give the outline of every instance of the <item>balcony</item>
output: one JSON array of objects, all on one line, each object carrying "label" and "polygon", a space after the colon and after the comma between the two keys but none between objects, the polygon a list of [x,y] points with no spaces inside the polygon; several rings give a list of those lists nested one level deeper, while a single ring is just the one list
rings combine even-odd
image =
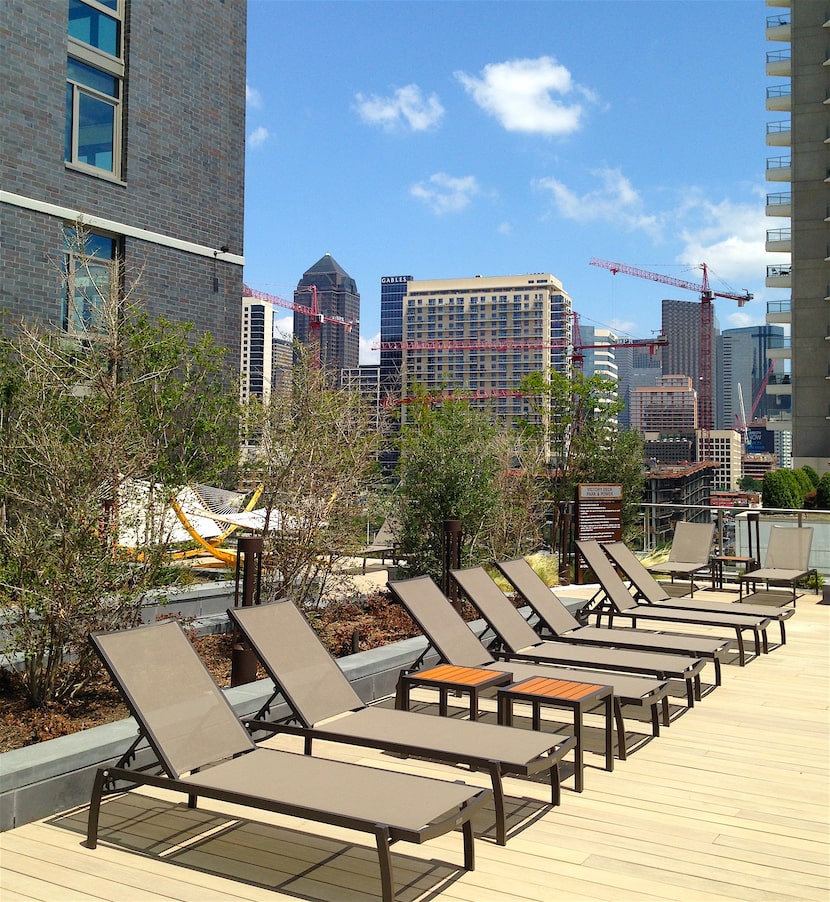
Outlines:
[{"label": "balcony", "polygon": [[769,377],[766,388],[766,394],[771,395],[777,395],[781,396],[785,395],[792,396],[791,374],[787,373],[779,376],[773,374]]},{"label": "balcony", "polygon": [[767,302],[766,319],[766,324],[787,324],[791,323],[791,300],[787,300],[773,301]]},{"label": "balcony", "polygon": [[772,360],[789,360],[792,356],[791,338],[787,337],[780,340],[780,344],[772,345],[768,346],[766,352],[767,359]]},{"label": "balcony", "polygon": [[780,193],[768,194],[766,200],[766,209],[765,211],[767,216],[786,217],[790,217],[792,208],[792,196],[790,192],[782,192]]},{"label": "balcony", "polygon": [[768,87],[766,93],[766,108],[768,111],[789,112],[791,109],[791,83],[785,83]]},{"label": "balcony", "polygon": [[773,288],[791,288],[791,263],[784,265],[771,265],[766,267],[766,287]]},{"label": "balcony", "polygon": [[766,142],[767,146],[774,146],[789,147],[791,144],[791,121],[789,119],[766,123]]},{"label": "balcony", "polygon": [[791,77],[791,51],[788,49],[782,49],[768,52],[766,56],[766,75],[773,77]]},{"label": "balcony", "polygon": [[766,181],[791,182],[792,178],[792,165],[790,156],[782,156],[780,157],[768,158],[766,162]]},{"label": "balcony", "polygon": [[771,229],[766,231],[766,237],[765,248],[767,252],[778,252],[787,253],[791,251],[791,229],[786,228],[780,229]]},{"label": "balcony", "polygon": [[766,40],[773,41],[789,42],[791,39],[791,23],[789,14],[781,14],[767,17],[766,24]]},{"label": "balcony", "polygon": [[766,421],[767,428],[771,431],[792,432],[792,413],[781,413],[767,416]]}]

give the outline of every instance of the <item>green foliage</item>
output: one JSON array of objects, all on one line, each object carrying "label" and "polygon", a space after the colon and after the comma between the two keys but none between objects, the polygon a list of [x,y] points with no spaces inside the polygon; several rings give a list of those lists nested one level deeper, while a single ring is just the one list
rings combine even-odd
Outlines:
[{"label": "green foliage", "polygon": [[440,577],[442,569],[443,539],[444,520],[461,520],[463,538],[462,559],[464,565],[478,563],[482,558],[475,553],[485,554],[478,541],[488,517],[498,500],[496,481],[500,464],[496,444],[497,430],[482,413],[474,410],[466,402],[452,401],[437,405],[411,405],[413,421],[402,427],[399,440],[398,489],[395,514],[400,530],[399,540],[404,554],[409,555],[413,572]]},{"label": "green foliage", "polygon": [[587,378],[577,371],[571,379],[554,370],[545,375],[536,372],[522,380],[522,391],[535,400],[538,423],[525,424],[525,429],[543,444],[549,456],[549,498],[554,502],[553,511],[555,519],[562,502],[573,501],[579,483],[617,483],[623,486],[623,534],[628,538],[637,527],[645,482],[642,439],[636,432],[619,431],[614,420],[624,406],[616,397],[616,384],[596,374]]},{"label": "green foliage", "polygon": [[805,505],[805,499],[816,491],[816,506],[821,507],[819,499],[821,482],[812,468],[806,467],[795,470],[787,469],[781,469],[769,471],[764,475],[763,484],[763,507],[790,509],[803,509]]},{"label": "green foliage", "polygon": [[739,489],[748,492],[761,492],[763,488],[763,481],[747,475],[741,477],[738,483]]},{"label": "green foliage", "polygon": [[130,626],[138,619],[140,598],[147,589],[172,582],[164,547],[150,542],[128,557],[118,547],[118,496],[128,480],[147,479],[169,486],[212,478],[236,453],[236,403],[216,400],[221,354],[207,337],[190,343],[186,330],[165,323],[151,324],[127,302],[103,297],[101,320],[88,335],[70,338],[67,334],[23,325],[16,337],[0,342],[0,603],[7,618],[8,638],[2,650],[9,656],[22,656],[24,685],[33,704],[42,705],[78,691],[98,668],[87,641],[88,632]]},{"label": "green foliage", "polygon": [[825,472],[820,478],[817,485],[816,502],[816,507],[821,510],[830,510],[830,472]]}]

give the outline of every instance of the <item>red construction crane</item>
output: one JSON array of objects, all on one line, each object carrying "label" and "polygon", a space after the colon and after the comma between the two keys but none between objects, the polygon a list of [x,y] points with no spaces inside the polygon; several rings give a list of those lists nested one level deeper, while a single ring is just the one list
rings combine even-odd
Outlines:
[{"label": "red construction crane", "polygon": [[737,301],[741,307],[754,297],[747,290],[740,294],[715,291],[709,286],[708,271],[706,263],[700,265],[703,275],[703,283],[697,283],[641,269],[621,263],[592,258],[589,264],[607,269],[615,275],[621,273],[697,292],[700,296],[701,305],[700,328],[700,355],[699,418],[701,431],[707,432],[713,429],[712,410],[711,357],[711,340],[713,319],[712,304],[714,297],[721,297]]},{"label": "red construction crane", "polygon": [[309,317],[309,343],[313,348],[315,366],[319,367],[321,362],[321,330],[324,322],[341,326],[349,333],[358,323],[346,320],[342,317],[324,314],[319,310],[316,286],[306,286],[296,289],[301,292],[311,292],[312,296],[311,306],[304,305],[243,285],[243,296],[258,299],[276,306],[285,308]]}]

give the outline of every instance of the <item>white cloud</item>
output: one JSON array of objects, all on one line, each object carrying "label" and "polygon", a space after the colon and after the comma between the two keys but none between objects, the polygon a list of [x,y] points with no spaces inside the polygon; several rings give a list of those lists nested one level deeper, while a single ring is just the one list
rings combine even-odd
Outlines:
[{"label": "white cloud", "polygon": [[253,149],[260,147],[267,141],[270,136],[270,134],[267,128],[260,126],[253,130],[247,137],[247,146]]},{"label": "white cloud", "polygon": [[575,84],[569,71],[549,55],[533,59],[519,59],[486,65],[477,78],[459,70],[454,75],[478,106],[497,119],[506,130],[547,135],[567,135],[579,129],[584,115],[584,107],[577,99],[578,94],[583,100],[596,101],[592,92]]},{"label": "white cloud", "polygon": [[279,318],[275,317],[273,324],[273,337],[286,340],[291,340],[293,336],[293,312]]},{"label": "white cloud", "polygon": [[425,97],[417,85],[411,84],[396,90],[391,96],[384,97],[376,95],[365,96],[359,92],[356,96],[356,109],[361,119],[368,124],[380,126],[389,131],[399,128],[407,128],[412,131],[423,131],[436,127],[444,116],[444,109],[435,93]]},{"label": "white cloud", "polygon": [[262,99],[259,92],[246,83],[246,104],[252,108],[259,109],[262,105]]},{"label": "white cloud", "polygon": [[380,350],[371,348],[373,344],[379,344],[380,340],[380,332],[368,339],[360,335],[359,344],[359,362],[361,365],[366,364],[378,364],[380,361]]},{"label": "white cloud", "polygon": [[620,224],[629,229],[643,230],[654,238],[659,237],[660,225],[658,218],[645,212],[644,203],[639,193],[619,169],[606,168],[592,171],[598,182],[597,188],[580,195],[560,181],[551,177],[535,180],[534,186],[550,193],[559,214],[565,218],[584,223],[600,221]]},{"label": "white cloud", "polygon": [[[678,213],[678,237],[683,246],[677,261],[697,264],[705,261],[710,270],[710,283],[718,280],[756,282],[767,266],[787,262],[790,256],[767,253],[765,249],[765,236],[768,225],[762,199],[755,203],[735,203],[728,200],[713,202],[692,193]],[[725,286],[717,287],[713,284],[716,290],[730,290]]]},{"label": "white cloud", "polygon": [[460,211],[467,207],[473,197],[481,192],[477,181],[474,176],[454,177],[440,172],[432,175],[428,180],[419,182],[410,188],[410,195],[423,201],[438,215]]}]

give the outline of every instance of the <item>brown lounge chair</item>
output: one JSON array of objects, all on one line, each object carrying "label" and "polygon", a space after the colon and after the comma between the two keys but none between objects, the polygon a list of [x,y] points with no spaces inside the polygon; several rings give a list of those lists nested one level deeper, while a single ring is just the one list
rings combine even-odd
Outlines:
[{"label": "brown lounge chair", "polygon": [[789,607],[782,609],[767,605],[756,605],[706,599],[701,597],[680,599],[667,596],[660,583],[655,580],[631,550],[622,542],[602,543],[603,549],[620,570],[626,575],[635,591],[635,599],[641,599],[649,604],[698,612],[707,612],[715,614],[735,614],[775,620],[779,623],[782,646],[786,642],[785,621],[794,615],[795,607]]},{"label": "brown lounge chair", "polygon": [[577,548],[596,577],[601,588],[582,610],[586,614],[596,614],[598,623],[604,612],[608,618],[609,626],[613,623],[614,616],[624,616],[631,620],[632,626],[636,626],[638,619],[678,624],[733,629],[735,633],[741,667],[747,662],[743,633],[748,630],[754,636],[756,656],[768,651],[767,632],[770,622],[769,617],[758,617],[729,613],[714,613],[653,604],[638,604],[632,596],[599,543],[594,540],[577,540]]},{"label": "brown lounge chair", "polygon": [[[202,797],[374,834],[379,858],[383,900],[390,902],[395,897],[390,845],[399,840],[420,843],[460,827],[464,833],[464,868],[474,869],[474,842],[471,818],[490,796],[489,790],[335,761],[325,760],[256,746],[177,622],[170,621],[115,633],[91,635],[90,640],[122,694],[139,726],[139,737],[116,765],[99,768],[94,782],[88,820],[87,846],[97,847],[100,804],[105,787],[114,788],[115,782],[156,787],[186,794],[190,808]],[[144,739],[155,754],[161,772],[150,774],[146,769],[126,767]]]},{"label": "brown lounge chair", "polygon": [[[451,604],[431,578],[425,576],[403,581],[390,581],[387,586],[410,614],[442,661],[455,666],[499,669],[505,669],[505,664],[496,660],[454,609]],[[549,665],[537,665],[517,661],[510,663],[509,668],[516,682],[540,676],[575,682],[585,682],[609,686],[620,703],[639,707],[650,712],[653,736],[659,736],[660,728],[658,706],[662,705],[663,725],[669,725],[668,695],[669,687],[666,682],[646,677]],[[617,708],[617,733],[623,735],[620,710]],[[619,749],[619,757],[624,760],[626,752],[622,744]],[[428,649],[419,660],[427,656]]]},{"label": "brown lounge chair", "polygon": [[[264,605],[231,609],[227,612],[250,642],[253,649],[277,688],[256,719],[247,724],[249,729],[297,732],[306,737],[306,752],[310,755],[313,738],[381,749],[407,755],[417,755],[455,764],[461,763],[490,772],[496,809],[497,843],[504,845],[507,837],[502,774],[513,773],[526,776],[549,771],[554,805],[560,802],[559,762],[575,745],[575,737],[552,734],[541,735],[495,725],[437,717],[365,705],[296,606],[290,600]],[[288,704],[299,727],[259,720],[279,694]]]},{"label": "brown lounge chair", "polygon": [[555,638],[564,642],[688,655],[712,660],[715,671],[715,686],[721,685],[721,665],[729,653],[729,641],[709,637],[630,629],[610,629],[581,625],[553,590],[549,589],[525,559],[521,558],[512,561],[497,562],[496,566],[538,617],[535,627],[543,638]]},{"label": "brown lounge chair", "polygon": [[650,675],[664,680],[679,679],[685,681],[688,705],[693,708],[695,701],[700,699],[700,673],[705,665],[705,661],[685,655],[577,645],[560,641],[542,640],[481,566],[451,572],[452,576],[495,633],[497,642],[490,648],[497,658],[510,662],[515,660]]},{"label": "brown lounge chair", "polygon": [[690,596],[694,596],[695,584],[694,578],[697,573],[708,568],[714,534],[714,523],[697,523],[681,521],[676,523],[668,560],[649,566],[648,570],[652,573],[670,574],[672,584],[676,576],[689,579],[690,589]]},{"label": "brown lounge chair", "polygon": [[742,599],[744,584],[752,583],[754,589],[758,581],[765,583],[768,588],[775,585],[792,587],[792,602],[795,606],[797,596],[796,589],[799,581],[812,575],[815,582],[815,593],[819,592],[817,569],[809,567],[809,562],[813,533],[812,527],[791,527],[771,526],[769,540],[763,567],[743,574],[739,577],[740,595]]}]

